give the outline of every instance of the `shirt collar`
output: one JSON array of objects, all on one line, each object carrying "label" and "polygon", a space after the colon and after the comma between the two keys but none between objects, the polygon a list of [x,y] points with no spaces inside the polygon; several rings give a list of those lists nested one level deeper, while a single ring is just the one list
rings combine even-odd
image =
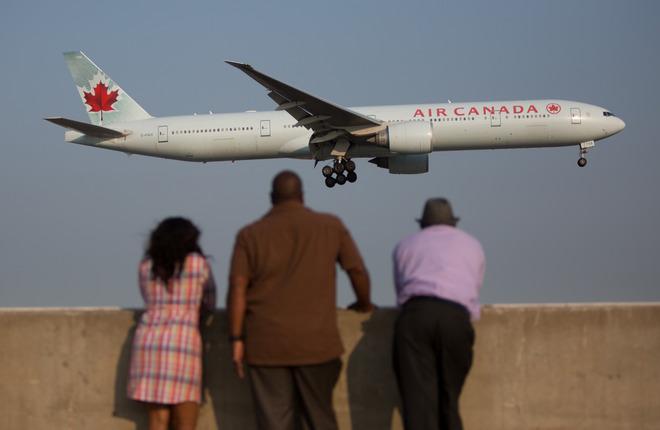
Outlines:
[{"label": "shirt collar", "polygon": [[291,200],[290,201],[286,201],[273,206],[267,214],[276,213],[280,213],[280,212],[296,210],[304,209],[304,205],[301,201]]},{"label": "shirt collar", "polygon": [[428,231],[433,231],[449,229],[456,229],[457,227],[446,224],[438,224],[436,225],[432,225],[421,229],[421,231],[430,230]]}]

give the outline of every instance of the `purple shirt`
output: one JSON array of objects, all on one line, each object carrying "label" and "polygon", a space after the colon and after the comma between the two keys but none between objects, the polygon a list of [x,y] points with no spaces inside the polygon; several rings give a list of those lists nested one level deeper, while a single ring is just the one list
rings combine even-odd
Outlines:
[{"label": "purple shirt", "polygon": [[394,275],[398,306],[402,305],[411,298],[417,296],[433,296],[457,302],[467,308],[473,320],[478,319],[480,314],[478,294],[483,282],[485,267],[485,256],[481,245],[477,239],[458,228],[446,225],[436,225],[423,229],[399,242],[393,251]]}]

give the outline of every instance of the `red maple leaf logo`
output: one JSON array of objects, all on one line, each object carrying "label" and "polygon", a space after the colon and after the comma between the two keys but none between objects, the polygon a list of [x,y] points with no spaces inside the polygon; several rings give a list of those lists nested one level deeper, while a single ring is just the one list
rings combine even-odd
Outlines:
[{"label": "red maple leaf logo", "polygon": [[561,106],[555,103],[551,103],[546,106],[547,111],[552,114],[556,114],[560,112],[561,110]]},{"label": "red maple leaf logo", "polygon": [[108,87],[102,82],[100,81],[93,89],[93,93],[83,91],[85,102],[91,107],[90,112],[95,112],[112,111],[114,110],[112,106],[117,100],[118,96],[118,90],[115,90],[108,93]]}]

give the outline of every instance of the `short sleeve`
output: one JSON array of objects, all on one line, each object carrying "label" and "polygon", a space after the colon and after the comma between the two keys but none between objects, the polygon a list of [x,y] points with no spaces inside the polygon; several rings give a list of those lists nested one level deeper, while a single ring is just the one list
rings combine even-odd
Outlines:
[{"label": "short sleeve", "polygon": [[399,267],[399,251],[398,253],[399,246],[397,245],[394,249],[392,253],[392,260],[393,274],[395,289],[395,293],[401,288],[402,282],[401,275],[401,271]]},{"label": "short sleeve", "polygon": [[241,230],[236,237],[231,260],[229,275],[230,279],[238,276],[245,277],[249,279],[252,277],[252,273],[249,256],[247,233],[245,230]]},{"label": "short sleeve", "polygon": [[138,284],[143,301],[147,304],[148,298],[148,286],[151,279],[151,260],[145,259],[140,262],[138,270]]},{"label": "short sleeve", "polygon": [[480,255],[479,272],[478,285],[478,289],[481,289],[482,286],[484,281],[485,275],[486,265],[485,254],[483,249],[481,245],[479,244]]}]

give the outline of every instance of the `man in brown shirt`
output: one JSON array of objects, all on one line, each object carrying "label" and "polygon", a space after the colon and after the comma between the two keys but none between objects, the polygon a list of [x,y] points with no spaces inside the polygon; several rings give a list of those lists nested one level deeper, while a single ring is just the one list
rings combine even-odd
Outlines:
[{"label": "man in brown shirt", "polygon": [[248,364],[249,378],[256,406],[259,429],[296,429],[302,424],[314,429],[337,429],[332,403],[332,392],[339,375],[343,350],[337,325],[336,306],[336,262],[348,273],[357,301],[348,308],[361,312],[372,311],[369,277],[359,252],[348,231],[338,217],[314,212],[303,205],[302,182],[292,171],[283,171],[273,179],[271,195],[272,209],[261,219],[243,228],[237,235],[230,268],[230,284],[227,301],[234,366],[239,377],[244,377],[244,361]]}]

